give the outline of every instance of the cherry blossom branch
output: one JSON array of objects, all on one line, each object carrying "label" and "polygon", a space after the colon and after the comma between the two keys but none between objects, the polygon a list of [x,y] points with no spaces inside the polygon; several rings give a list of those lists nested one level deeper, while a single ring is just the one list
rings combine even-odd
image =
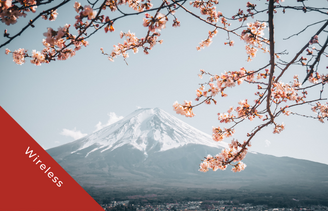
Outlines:
[{"label": "cherry blossom branch", "polygon": [[310,76],[312,73],[313,75],[314,70],[314,66],[318,63],[319,63],[321,55],[323,54],[328,44],[328,35],[324,45],[323,46],[316,57],[316,58],[312,65],[310,66],[309,71],[307,75],[302,84],[304,84]]},{"label": "cherry blossom branch", "polygon": [[[279,80],[285,72],[289,67],[289,66],[293,64],[296,60],[304,51],[309,45],[309,42],[307,42],[303,47],[294,57],[286,66],[277,78],[276,78],[275,82],[279,81]],[[311,40],[316,36],[317,36],[325,29],[328,24],[328,19],[325,24],[317,31],[315,35],[312,36]]]},{"label": "cherry blossom branch", "polygon": [[[123,13],[123,15],[110,20],[113,24],[114,23],[118,20],[125,17],[130,16],[138,15],[152,11],[157,11],[159,7],[154,7],[156,8],[153,8],[139,12],[133,13]],[[108,24],[110,22],[106,22],[102,24],[102,26],[97,27],[93,32],[89,33],[89,34],[85,39],[89,38],[98,31]],[[171,4],[170,4],[166,6],[162,6],[162,8],[165,8],[170,7],[174,5],[174,3],[173,3]],[[184,2],[181,4],[183,4],[187,1],[185,0],[175,0],[178,2]]]},{"label": "cherry blossom branch", "polygon": [[239,37],[241,37],[240,35],[235,32],[231,30],[229,30],[223,27],[218,26],[215,24],[209,22],[197,15],[186,8],[182,5],[177,2],[176,0],[171,0],[174,2],[182,8],[188,13],[202,21],[205,22],[205,23],[220,29],[234,34]]},{"label": "cherry blossom branch", "polygon": [[[93,22],[95,22],[95,20],[97,20],[101,12],[101,9],[99,9],[95,17],[91,19],[91,21],[89,25],[88,25],[81,31],[79,33],[74,40],[76,41],[80,41],[79,39],[84,33],[85,35],[86,30],[91,26],[92,26]],[[57,51],[56,52],[53,56],[52,54],[52,58],[54,58],[60,54],[66,49],[70,46],[74,44],[75,43],[71,42],[69,44],[64,46],[64,47]],[[107,0],[104,0],[101,6],[99,7],[102,8],[104,6]]]},{"label": "cherry blossom branch", "polygon": [[56,6],[49,9],[40,13],[39,14],[39,15],[34,18],[35,19],[29,21],[29,22],[26,26],[22,28],[20,32],[19,32],[15,35],[11,37],[7,41],[0,45],[0,49],[1,48],[8,44],[14,39],[19,36],[29,27],[33,25],[33,23],[43,15],[48,13],[53,10],[55,10],[60,7],[64,5],[70,1],[71,0],[64,0],[64,1]]},{"label": "cherry blossom branch", "polygon": [[[31,7],[43,5],[51,3],[51,2],[55,0],[48,0],[45,2],[43,2],[40,0],[35,3],[37,4],[33,4],[26,6],[24,6],[24,5],[20,7],[18,7],[18,10],[22,10],[31,8]],[[19,2],[13,2],[14,5]]]}]

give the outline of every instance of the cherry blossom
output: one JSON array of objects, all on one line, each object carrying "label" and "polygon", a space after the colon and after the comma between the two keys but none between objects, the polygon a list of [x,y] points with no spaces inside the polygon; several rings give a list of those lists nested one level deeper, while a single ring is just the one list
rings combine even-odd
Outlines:
[{"label": "cherry blossom", "polygon": [[148,27],[149,31],[154,32],[155,32],[156,28],[159,32],[160,31],[166,27],[166,23],[168,19],[167,17],[160,13],[159,12],[155,18],[147,13],[145,15],[146,18],[143,19],[143,26]]},{"label": "cherry blossom", "polygon": [[45,62],[45,56],[39,52],[38,52],[34,50],[32,52],[32,59],[30,61],[31,63],[36,65],[38,66]]},{"label": "cherry blossom", "polygon": [[83,16],[87,16],[89,20],[90,20],[94,18],[95,18],[97,12],[92,9],[90,5],[85,5],[87,6],[84,6],[82,13]]},{"label": "cherry blossom", "polygon": [[27,52],[27,50],[23,49],[20,48],[20,49],[14,51],[13,54],[13,60],[16,64],[23,65],[21,64],[25,63],[25,56]]},{"label": "cherry blossom", "polygon": [[173,107],[177,114],[179,114],[183,115],[187,117],[193,117],[194,115],[193,110],[192,112],[191,101],[186,101],[185,100],[184,105],[182,105],[177,102],[176,101],[173,105]]}]

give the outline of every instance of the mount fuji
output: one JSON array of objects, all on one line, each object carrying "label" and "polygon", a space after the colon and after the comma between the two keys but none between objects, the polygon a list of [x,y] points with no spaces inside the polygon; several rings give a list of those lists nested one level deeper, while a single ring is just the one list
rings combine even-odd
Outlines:
[{"label": "mount fuji", "polygon": [[201,160],[208,154],[215,155],[228,145],[224,142],[218,143],[212,140],[211,136],[204,133],[194,128],[173,116],[158,108],[148,109],[139,109],[117,122],[78,140],[47,150],[50,155],[84,188],[107,188],[113,190],[119,189],[123,190],[155,188],[212,188],[219,189],[256,187],[260,188],[285,187],[304,187],[304,189],[312,188],[328,189],[328,165],[314,162],[286,157],[278,157],[256,153],[248,153],[244,160],[247,165],[246,169],[239,173],[234,173],[230,170],[204,173],[198,171]]},{"label": "mount fuji", "polygon": [[139,109],[120,121],[88,136],[79,142],[81,144],[79,148],[71,153],[76,153],[93,145],[93,149],[86,154],[86,158],[91,153],[98,151],[101,153],[108,151],[112,151],[125,145],[128,145],[144,153],[145,157],[147,157],[149,153],[162,152],[191,144],[198,144],[216,148],[228,147],[226,143],[215,143],[210,136],[192,127],[162,110],[158,108],[153,109]]}]

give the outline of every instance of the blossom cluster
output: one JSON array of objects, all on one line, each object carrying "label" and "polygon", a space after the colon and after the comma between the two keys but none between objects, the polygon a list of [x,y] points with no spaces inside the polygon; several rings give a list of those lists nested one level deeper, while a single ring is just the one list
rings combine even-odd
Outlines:
[{"label": "blossom cluster", "polygon": [[30,61],[31,63],[36,65],[38,66],[45,62],[46,62],[45,57],[45,55],[35,50],[33,50],[32,53],[32,59]]},{"label": "blossom cluster", "polygon": [[194,115],[193,111],[192,110],[191,101],[186,101],[185,100],[184,105],[182,105],[177,102],[176,101],[173,105],[174,111],[176,111],[177,114],[179,114],[183,115],[187,117],[193,117]]},{"label": "blossom cluster", "polygon": [[303,91],[302,94],[304,95],[300,95],[297,93],[301,90],[297,89],[302,85],[299,82],[297,74],[296,76],[295,74],[294,79],[292,85],[288,84],[285,84],[282,82],[273,83],[272,92],[271,98],[273,103],[278,104],[284,102],[290,101],[294,101],[297,103],[298,103],[305,100],[303,99],[305,99],[307,94],[308,94],[307,91]]},{"label": "blossom cluster", "polygon": [[42,15],[42,18],[45,20],[49,19],[47,20],[51,21],[55,21],[58,15],[58,14],[57,10],[51,10],[49,13]]},{"label": "blossom cluster", "polygon": [[222,141],[223,139],[227,137],[231,137],[235,132],[235,130],[234,129],[230,129],[224,128],[224,130],[223,130],[219,127],[213,127],[212,132],[212,136],[213,140],[219,142],[217,141]]},{"label": "blossom cluster", "polygon": [[[217,75],[211,76],[210,81],[208,84],[211,87],[206,91],[204,91],[204,87],[203,85],[198,89],[196,90],[197,96],[196,101],[199,101],[202,96],[207,97],[208,93],[211,93],[211,96],[216,96],[220,92],[222,97],[226,97],[227,95],[224,91],[225,89],[229,87],[231,88],[237,85],[241,85],[244,81],[250,82],[254,81],[254,71],[248,71],[244,68],[240,68],[240,70],[238,71],[230,71],[222,73],[221,76]],[[202,75],[206,74],[205,70],[200,70],[199,78],[203,76]]]},{"label": "blossom cluster", "polygon": [[238,22],[246,21],[249,16],[253,17],[254,13],[251,11],[255,10],[256,4],[253,4],[249,2],[247,2],[246,5],[248,14],[245,14],[243,10],[239,9],[236,15],[232,16],[232,19],[237,19],[240,21]]},{"label": "blossom cluster", "polygon": [[198,51],[202,49],[203,48],[208,47],[212,42],[212,38],[217,34],[217,30],[216,29],[213,31],[209,31],[208,34],[209,34],[207,39],[203,40],[205,41],[202,40],[196,48]]},{"label": "blossom cluster", "polygon": [[245,169],[246,168],[246,164],[242,162],[239,162],[235,165],[234,166],[232,169],[233,172],[239,172]]},{"label": "blossom cluster", "polygon": [[[246,52],[248,55],[248,61],[251,61],[251,57],[254,58],[258,49],[258,48],[262,48],[262,43],[267,41],[263,38],[264,32],[263,32],[266,27],[266,23],[260,23],[259,21],[255,21],[257,22],[247,24],[247,29],[243,30],[241,34],[241,39],[245,41],[247,45],[245,46],[246,50]],[[268,50],[264,49],[262,49],[266,52]]]},{"label": "blossom cluster", "polygon": [[[60,27],[56,30],[49,28],[46,30],[48,31],[43,34],[46,38],[42,42],[45,47],[41,52],[34,50],[32,52],[32,56],[28,55],[26,50],[22,49],[19,49],[12,52],[15,64],[24,64],[26,56],[31,58],[30,62],[38,66],[44,63],[48,63],[56,58],[59,60],[64,60],[75,55],[76,51],[80,50],[82,46],[87,46],[88,42],[82,37],[78,39],[73,35],[69,33],[69,29],[70,25],[66,24],[64,27]],[[68,45],[72,45],[76,47],[73,49],[68,48],[67,49]],[[6,54],[9,54],[11,51],[8,49],[6,49]]]},{"label": "blossom cluster", "polygon": [[25,17],[26,17],[27,14],[24,12],[28,12],[32,11],[34,13],[36,10],[37,6],[37,1],[35,0],[28,0],[13,2],[16,3],[20,3],[24,8],[25,9],[21,9],[15,4],[13,4],[12,0],[4,0],[0,2],[0,15],[1,21],[7,25],[14,24],[16,23],[18,18],[22,16]]},{"label": "blossom cluster", "polygon": [[[148,27],[148,33],[146,37],[144,38],[137,38],[134,33],[130,33],[130,31],[126,33],[121,32],[120,34],[121,40],[124,36],[127,39],[122,43],[124,44],[119,43],[118,45],[114,45],[114,48],[108,58],[110,61],[114,61],[114,59],[118,56],[122,55],[124,59],[128,58],[128,54],[127,51],[132,49],[134,53],[137,53],[139,47],[142,47],[145,54],[148,54],[151,49],[157,44],[155,43],[162,43],[162,40],[158,40],[158,38],[161,34],[156,31],[160,31],[166,27],[166,23],[168,19],[166,16],[160,13],[156,13],[155,17],[151,16],[150,14],[146,13],[143,21],[143,25],[144,27]],[[101,50],[104,55],[109,55],[105,53],[104,54],[103,48],[101,48]],[[147,46],[145,45],[148,44]]]},{"label": "blossom cluster", "polygon": [[8,0],[4,1],[1,1],[0,4],[0,15],[1,21],[7,25],[14,24],[16,23],[18,18],[22,16],[25,17],[26,17],[26,13],[23,11],[19,10],[17,6],[12,5],[12,0]]},{"label": "blossom cluster", "polygon": [[150,2],[152,1],[148,0],[147,1],[141,0],[108,0],[105,2],[105,6],[104,8],[105,10],[107,6],[111,11],[115,11],[117,10],[117,6],[122,5],[127,5],[134,10],[139,12],[143,12],[144,10],[148,10],[152,8],[153,6]]},{"label": "blossom cluster", "polygon": [[166,26],[166,22],[168,21],[168,18],[164,15],[160,13],[156,13],[158,14],[154,17],[147,13],[145,15],[146,18],[143,19],[143,25],[144,27],[148,27],[149,31],[154,32],[155,32],[156,28],[159,32],[162,28],[163,30]]},{"label": "blossom cluster", "polygon": [[[311,83],[316,84],[320,82],[320,79],[322,79],[322,75],[321,77],[318,72],[314,72],[316,73],[310,73],[309,78],[308,76],[308,81]],[[307,71],[310,72],[310,70]]]},{"label": "blossom cluster", "polygon": [[317,117],[320,122],[324,123],[324,119],[328,120],[328,103],[324,104],[322,104],[318,102],[317,102],[315,106],[312,107],[312,111],[316,113],[317,113]]},{"label": "blossom cluster", "polygon": [[138,51],[138,47],[142,41],[136,37],[134,33],[130,33],[130,31],[126,33],[121,32],[120,34],[121,38],[126,37],[126,39],[123,44],[114,45],[114,48],[111,54],[108,58],[111,61],[119,55],[122,55],[124,59],[129,57],[128,56],[127,50],[132,49],[133,49],[134,53],[137,53]]},{"label": "blossom cluster", "polygon": [[[79,34],[86,30],[89,26],[90,28],[90,22],[89,24],[88,20],[93,20],[95,17],[96,19],[97,11],[93,10],[91,6],[90,5],[86,5],[83,7],[79,2],[75,2],[73,7],[78,14],[78,15],[75,16],[76,21],[74,25],[74,27],[78,30]],[[101,21],[104,22],[104,18],[102,15],[101,19],[102,17]],[[87,19],[84,23],[83,20],[85,18]],[[100,17],[99,18],[100,20]]]},{"label": "blossom cluster", "polygon": [[238,117],[244,119],[248,118],[251,122],[255,117],[262,119],[263,116],[257,113],[259,112],[256,109],[252,108],[251,107],[248,103],[247,99],[239,102],[237,103],[241,106],[238,106],[236,109],[237,114],[238,112]]},{"label": "blossom cluster", "polygon": [[228,113],[218,113],[218,119],[220,122],[221,123],[229,123],[235,121],[237,118],[246,119],[246,118],[250,120],[251,121],[256,117],[257,117],[262,120],[263,116],[264,115],[260,115],[256,109],[251,107],[248,103],[248,102],[247,98],[246,100],[242,100],[238,102],[239,106],[235,110],[237,114],[237,116],[233,115],[232,113],[234,110],[233,106],[232,108],[231,106],[227,112]]},{"label": "blossom cluster", "polygon": [[[123,44],[119,43],[118,45],[114,45],[114,48],[108,58],[110,61],[114,61],[114,59],[118,56],[122,55],[125,60],[129,56],[127,52],[129,50],[133,50],[134,54],[138,52],[138,48],[141,47],[144,49],[144,53],[146,54],[150,53],[148,51],[152,49],[156,44],[157,42],[162,43],[162,40],[157,40],[160,35],[160,33],[156,32],[150,35],[145,38],[140,38],[140,39],[135,36],[135,34],[129,31],[126,33],[121,32],[120,35],[121,38],[126,38],[126,40],[124,40]],[[106,55],[108,54],[104,53],[103,48],[101,48],[102,53]],[[149,44],[146,47],[145,44]]]},{"label": "blossom cluster", "polygon": [[[23,65],[21,64],[25,63],[25,57],[27,54],[27,50],[23,49],[19,48],[21,49],[16,50],[12,53],[13,55],[13,60],[16,64]],[[6,49],[5,53],[8,55],[11,51],[8,49]]]},{"label": "blossom cluster", "polygon": [[319,35],[314,35],[316,36],[313,36],[309,42],[310,45],[317,43],[319,43],[318,36]]},{"label": "blossom cluster", "polygon": [[[7,0],[3,0],[5,1],[0,1],[0,17],[1,21],[7,25],[9,25],[17,23],[17,19],[22,16],[26,18],[26,12],[30,12],[30,11],[34,13],[36,12],[37,5],[39,4],[39,1],[33,0],[21,0],[17,1]],[[54,9],[49,11],[45,12],[42,13],[41,17],[46,20],[49,19],[50,21],[54,21],[57,17],[58,14],[56,9]],[[22,5],[21,9],[18,5],[18,3]]]},{"label": "blossom cluster", "polygon": [[[69,31],[70,25],[66,24],[66,25],[55,30],[52,28],[47,28],[47,32],[44,33],[45,38],[42,42],[45,47],[41,52],[34,50],[32,51],[32,55],[28,55],[26,49],[19,49],[12,52],[8,49],[6,49],[6,54],[13,53],[14,62],[18,64],[22,64],[25,62],[25,58],[27,57],[31,58],[31,63],[36,65],[40,65],[43,63],[48,63],[53,60],[64,60],[75,55],[76,51],[80,50],[82,46],[86,46],[89,44],[82,35],[85,34],[86,27],[89,27],[89,23],[87,21],[83,24],[82,19],[86,18],[90,20],[95,18],[97,13],[90,5],[83,6],[79,3],[75,1],[74,7],[76,12],[80,14],[75,17],[77,21],[74,26],[79,32],[78,36],[72,35]],[[56,9],[42,15],[43,19],[55,20],[58,14]],[[32,5],[36,5],[36,1],[24,1],[27,6]],[[0,5],[4,8],[9,7],[7,6]],[[68,48],[68,46],[74,46],[74,48]]]},{"label": "blossom cluster", "polygon": [[223,17],[221,17],[222,15],[223,14],[219,11],[216,11],[216,7],[213,5],[217,5],[219,2],[218,0],[214,0],[202,1],[197,0],[189,3],[194,6],[192,7],[199,8],[202,15],[206,15],[208,16],[206,20],[211,23],[217,23],[220,17],[223,19],[227,20]]},{"label": "blossom cluster", "polygon": [[[203,172],[207,172],[210,169],[214,170],[212,171],[217,171],[218,169],[222,170],[226,169],[228,164],[234,166],[232,169],[233,172],[239,172],[245,169],[246,165],[242,162],[240,161],[244,159],[246,155],[248,150],[247,146],[251,146],[251,144],[246,142],[246,141],[242,144],[240,143],[236,140],[232,140],[231,144],[229,144],[229,148],[222,149],[221,153],[214,156],[208,155],[203,161],[200,165],[200,167],[199,171]],[[236,164],[230,164],[233,162],[239,162]]]},{"label": "blossom cluster", "polygon": [[[17,50],[16,49],[13,53],[12,51],[13,59],[13,61],[17,64],[21,65],[25,63],[25,58],[27,57],[31,57],[31,63],[37,65],[37,66],[42,64],[41,63],[47,62],[45,60],[45,55],[38,52],[34,50],[32,52],[32,56],[30,56],[27,54],[27,50],[21,48]],[[7,48],[5,52],[7,55],[12,52],[8,49]]]},{"label": "blossom cluster", "polygon": [[274,134],[278,134],[284,130],[285,128],[285,127],[283,123],[281,124],[275,124],[275,127],[273,132]]}]

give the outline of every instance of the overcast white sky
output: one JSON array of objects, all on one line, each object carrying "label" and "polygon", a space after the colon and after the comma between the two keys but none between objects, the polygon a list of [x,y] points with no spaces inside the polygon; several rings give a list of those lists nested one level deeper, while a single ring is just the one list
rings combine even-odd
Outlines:
[{"label": "overcast white sky", "polygon": [[[150,108],[158,107],[177,117],[204,132],[210,134],[213,126],[218,126],[217,113],[226,111],[229,106],[237,106],[238,101],[243,100],[254,93],[247,85],[227,90],[228,98],[218,98],[218,104],[196,108],[194,118],[179,116],[173,111],[172,104],[177,100],[182,103],[184,99],[194,101],[198,84],[206,81],[197,77],[200,69],[218,74],[225,71],[238,70],[243,67],[249,70],[258,68],[266,64],[270,55],[260,53],[252,62],[248,62],[243,43],[236,37],[231,36],[235,43],[234,47],[225,46],[226,33],[221,32],[213,39],[214,43],[209,47],[200,51],[195,50],[198,43],[207,38],[208,31],[213,29],[181,11],[176,14],[181,23],[181,28],[171,28],[172,17],[166,29],[162,31],[163,44],[155,46],[149,55],[130,53],[127,66],[120,56],[112,64],[99,50],[101,46],[108,52],[112,51],[112,46],[120,41],[118,32],[131,30],[139,37],[145,36],[146,30],[142,25],[143,15],[124,19],[115,24],[115,32],[106,34],[101,31],[89,40],[90,45],[77,52],[76,56],[66,61],[54,62],[37,67],[27,62],[23,66],[13,63],[11,55],[4,55],[5,48],[13,50],[22,48],[41,51],[43,34],[49,26],[55,29],[67,23],[73,24],[75,14],[72,1],[67,7],[58,11],[59,15],[55,22],[39,21],[34,29],[29,29],[26,33],[2,49],[0,53],[1,68],[0,75],[0,104],[43,148],[47,149],[67,143],[94,131],[128,115],[139,107]],[[254,138],[252,151],[279,156],[289,156],[328,164],[328,157],[326,151],[328,144],[327,132],[328,124],[295,116],[278,120],[285,123],[286,130],[280,135],[272,135],[273,127],[267,128]],[[326,18],[327,16],[291,12],[287,11],[287,14],[277,13],[275,22],[277,45],[277,51],[289,50],[290,54],[285,57],[287,61],[294,52],[298,51],[312,35],[307,32],[289,41],[282,41],[283,38],[299,31],[308,23]],[[232,14],[238,7],[230,1],[220,1],[219,10]],[[240,140],[245,140],[245,133],[249,132],[249,125],[241,125],[235,137]],[[296,67],[290,75],[296,74],[304,75],[304,68]],[[19,24],[8,28],[11,34],[20,29]],[[318,0],[317,4],[328,7],[327,0]],[[308,32],[313,32],[321,28],[321,24],[310,28]],[[267,1],[255,1],[259,6]],[[0,24],[1,32],[5,28],[5,24]],[[302,109],[311,110],[308,105]],[[242,1],[244,9],[247,1]],[[265,15],[258,20],[266,20]],[[6,39],[1,37],[1,44]],[[323,96],[328,97],[327,90]],[[27,16],[23,21],[29,21]],[[296,5],[301,3],[291,2]]]}]

